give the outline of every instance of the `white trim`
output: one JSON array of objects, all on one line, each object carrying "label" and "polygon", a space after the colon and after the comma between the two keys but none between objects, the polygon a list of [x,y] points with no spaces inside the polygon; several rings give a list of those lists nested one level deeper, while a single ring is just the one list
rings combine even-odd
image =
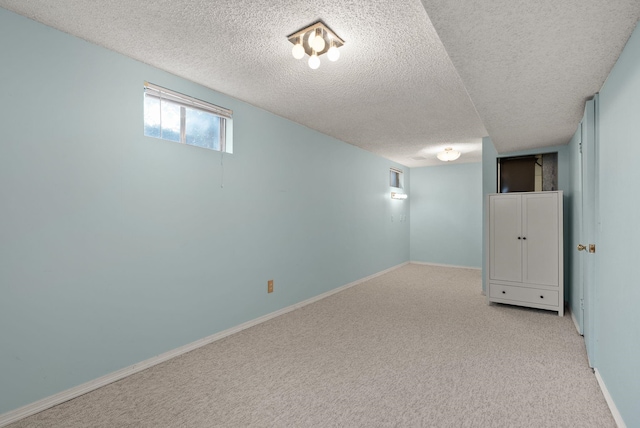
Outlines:
[{"label": "white trim", "polygon": [[615,421],[618,428],[625,428],[627,427],[608,390],[597,368],[594,370],[596,378],[609,408]]},{"label": "white trim", "polygon": [[241,331],[320,300],[377,277],[409,264],[409,261],[400,264],[334,289],[311,298],[239,325],[172,350],[108,374],[80,385],[74,387],[0,415],[0,428],[4,426],[40,412],[57,405],[75,398],[99,388],[156,365]]},{"label": "white trim", "polygon": [[465,266],[454,265],[426,262],[414,261],[409,262],[412,264],[425,265],[442,267],[457,268],[469,269],[478,270],[482,270],[482,268]]},{"label": "white trim", "polygon": [[144,86],[145,93],[151,96],[172,101],[187,106],[192,107],[209,112],[221,117],[228,119],[232,119],[233,111],[229,109],[174,91],[165,88],[145,81]]}]

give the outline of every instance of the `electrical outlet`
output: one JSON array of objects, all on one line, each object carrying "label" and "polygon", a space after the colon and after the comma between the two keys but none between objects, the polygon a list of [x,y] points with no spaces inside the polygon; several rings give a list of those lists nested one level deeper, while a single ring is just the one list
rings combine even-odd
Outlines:
[{"label": "electrical outlet", "polygon": [[268,280],[268,293],[272,293],[274,290],[274,281],[272,280]]}]

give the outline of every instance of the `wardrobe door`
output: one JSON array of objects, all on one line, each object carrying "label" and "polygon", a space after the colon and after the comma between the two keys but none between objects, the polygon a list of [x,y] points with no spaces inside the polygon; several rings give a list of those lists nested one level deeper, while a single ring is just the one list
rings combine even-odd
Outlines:
[{"label": "wardrobe door", "polygon": [[558,195],[554,193],[539,193],[528,195],[523,195],[523,225],[522,229],[523,239],[523,283],[553,286],[559,286],[559,238]]},{"label": "wardrobe door", "polygon": [[522,282],[522,247],[521,196],[504,194],[497,196],[490,196],[490,268],[490,280],[518,282]]}]

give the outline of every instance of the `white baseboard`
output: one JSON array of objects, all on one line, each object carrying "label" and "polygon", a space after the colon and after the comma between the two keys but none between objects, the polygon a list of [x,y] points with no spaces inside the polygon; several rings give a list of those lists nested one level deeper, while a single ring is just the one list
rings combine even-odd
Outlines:
[{"label": "white baseboard", "polygon": [[595,375],[598,383],[606,401],[614,419],[618,428],[626,428],[626,425],[610,394],[597,368],[593,371],[595,371]]},{"label": "white baseboard", "polygon": [[583,333],[573,311],[571,310],[571,306],[569,305],[568,304],[567,309],[571,316],[571,318],[578,333],[578,334],[583,335]]},{"label": "white baseboard", "polygon": [[462,266],[456,265],[442,264],[426,262],[414,261],[409,262],[412,264],[426,265],[442,267],[459,268],[470,269],[477,270],[481,270],[481,268],[476,267]]},{"label": "white baseboard", "polygon": [[0,427],[2,427],[77,397],[151,367],[241,331],[320,300],[359,284],[399,268],[410,263],[405,262],[358,280],[279,310],[247,322],[164,353],[90,381],[0,415]]}]

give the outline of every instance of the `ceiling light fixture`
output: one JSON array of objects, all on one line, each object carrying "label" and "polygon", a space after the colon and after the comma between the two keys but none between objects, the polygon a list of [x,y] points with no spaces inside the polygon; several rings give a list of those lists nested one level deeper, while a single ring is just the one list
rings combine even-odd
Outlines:
[{"label": "ceiling light fixture", "polygon": [[320,62],[320,61],[317,54],[315,50],[313,50],[312,53],[313,54],[309,57],[308,64],[310,68],[315,70],[315,69],[319,68]]},{"label": "ceiling light fixture", "polygon": [[333,39],[332,40],[331,38],[330,47],[327,53],[328,59],[333,62],[337,61],[338,60],[340,56],[340,52],[336,46],[335,45]]},{"label": "ceiling light fixture", "polygon": [[320,56],[326,53],[330,61],[337,61],[340,56],[339,48],[346,43],[321,21],[319,21],[305,28],[303,28],[288,36],[287,39],[294,45],[292,49],[292,55],[297,59],[302,59],[306,53],[309,57],[308,63],[310,68],[317,69],[320,64]]},{"label": "ceiling light fixture", "polygon": [[453,150],[453,148],[449,147],[450,148],[446,148],[441,152],[437,154],[437,158],[442,161],[448,162],[453,161],[457,159],[462,155],[459,151]]},{"label": "ceiling light fixture", "polygon": [[391,192],[391,198],[393,199],[397,199],[402,200],[407,199],[408,195],[404,193],[395,192]]},{"label": "ceiling light fixture", "polygon": [[298,37],[296,43],[292,49],[292,54],[295,59],[301,59],[305,55],[305,51],[303,46],[302,43],[302,37]]},{"label": "ceiling light fixture", "polygon": [[316,35],[314,39],[313,40],[312,45],[313,49],[317,51],[321,51],[325,48],[326,44],[326,43],[322,35],[322,29],[320,28],[316,28]]}]

